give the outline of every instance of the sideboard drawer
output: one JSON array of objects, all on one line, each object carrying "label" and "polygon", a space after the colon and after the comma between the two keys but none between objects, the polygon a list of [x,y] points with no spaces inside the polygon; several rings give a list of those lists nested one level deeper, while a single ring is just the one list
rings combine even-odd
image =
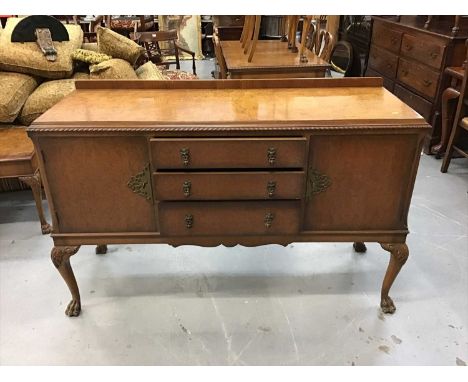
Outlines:
[{"label": "sideboard drawer", "polygon": [[426,66],[400,58],[400,62],[398,70],[398,79],[409,86],[430,98],[434,98],[436,94],[438,84],[439,74],[430,69]]},{"label": "sideboard drawer", "polygon": [[436,43],[429,41],[422,40],[413,36],[405,34],[402,41],[401,50],[402,54],[407,57],[413,58],[423,63],[431,66],[436,69],[440,69],[443,59],[444,51],[445,47]]},{"label": "sideboard drawer", "polygon": [[373,45],[369,54],[369,65],[374,69],[386,76],[391,78],[395,78],[396,76],[398,61],[398,57],[394,54],[383,49],[378,48]]},{"label": "sideboard drawer", "polygon": [[395,95],[425,118],[426,122],[430,120],[431,111],[432,109],[432,105],[430,102],[399,85],[395,85],[394,92]]},{"label": "sideboard drawer", "polygon": [[374,43],[395,53],[399,53],[402,37],[402,32],[397,31],[387,28],[389,27],[384,26],[377,22],[374,22],[373,26],[372,39]]},{"label": "sideboard drawer", "polygon": [[300,168],[305,167],[305,158],[306,138],[301,137],[294,138],[224,138],[162,139],[151,139],[151,155],[153,168],[158,169],[235,168]]},{"label": "sideboard drawer", "polygon": [[244,202],[159,202],[159,215],[161,235],[174,236],[189,236],[198,235],[202,236],[245,235],[262,235],[295,234],[299,232],[301,210],[299,201],[248,201]]},{"label": "sideboard drawer", "polygon": [[214,173],[192,172],[176,173],[162,172],[153,174],[154,195],[157,200],[235,200],[258,199],[300,199],[304,192],[304,182],[305,174],[301,171],[292,171],[288,172],[224,172]]}]

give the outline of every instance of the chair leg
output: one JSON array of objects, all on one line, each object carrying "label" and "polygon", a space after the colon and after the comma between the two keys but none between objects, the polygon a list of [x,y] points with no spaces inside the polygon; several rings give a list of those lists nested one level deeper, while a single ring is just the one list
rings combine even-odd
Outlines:
[{"label": "chair leg", "polygon": [[252,40],[253,35],[255,26],[255,16],[250,16],[249,19],[250,17],[249,27],[247,33],[246,40],[244,48],[244,54],[247,54],[248,50],[249,51]]},{"label": "chair leg", "polygon": [[[245,33],[243,37],[242,43],[241,45],[243,49],[245,48],[247,43],[251,37],[251,28],[252,20],[253,22],[252,16],[245,16],[246,19],[244,29]],[[244,52],[245,53],[246,53],[245,49]]]},{"label": "chair leg", "polygon": [[449,109],[453,106],[450,101],[457,99],[459,96],[459,92],[453,88],[449,87],[443,92],[442,97],[441,103],[442,107],[442,123],[441,140],[439,144],[435,146],[431,149],[432,153],[438,157],[442,156],[446,148],[450,133],[449,127],[453,125],[453,121],[449,121]]},{"label": "chair leg", "polygon": [[258,40],[260,29],[261,20],[261,16],[255,16],[255,25],[253,35],[253,37],[250,49],[248,60],[248,62],[251,62],[255,51]]},{"label": "chair leg", "polygon": [[455,120],[452,129],[447,147],[441,168],[441,173],[446,173],[450,164],[452,158],[453,152],[453,146],[456,139],[459,131],[458,120]]}]

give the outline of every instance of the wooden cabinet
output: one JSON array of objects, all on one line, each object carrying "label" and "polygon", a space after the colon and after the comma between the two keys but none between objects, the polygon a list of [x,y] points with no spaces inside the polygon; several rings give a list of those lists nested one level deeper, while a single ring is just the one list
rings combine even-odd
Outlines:
[{"label": "wooden cabinet", "polygon": [[420,114],[432,125],[432,130],[427,134],[424,146],[424,151],[430,154],[430,147],[440,141],[441,131],[441,94],[449,84],[449,79],[443,76],[445,68],[449,66],[461,66],[465,58],[464,49],[464,43],[468,36],[468,19],[462,18],[460,30],[457,35],[452,35],[453,16],[448,18],[440,17],[434,19],[428,28],[423,28],[427,17],[421,16],[378,17],[373,18],[372,37],[366,76],[382,76],[386,87]]},{"label": "wooden cabinet", "polygon": [[73,298],[66,311],[69,316],[78,315],[81,307],[78,288],[68,259],[84,244],[98,244],[101,253],[109,243],[164,243],[175,245],[225,246],[276,244],[286,245],[293,242],[335,241],[378,242],[391,253],[392,259],[382,289],[382,310],[391,313],[396,309],[387,292],[408,255],[405,239],[408,233],[407,216],[423,140],[429,127],[422,117],[382,87],[382,80],[373,78],[341,78],[343,79],[218,81],[77,81],[77,90],[37,119],[28,131],[36,147],[53,220],[53,242],[52,259],[70,288]]}]

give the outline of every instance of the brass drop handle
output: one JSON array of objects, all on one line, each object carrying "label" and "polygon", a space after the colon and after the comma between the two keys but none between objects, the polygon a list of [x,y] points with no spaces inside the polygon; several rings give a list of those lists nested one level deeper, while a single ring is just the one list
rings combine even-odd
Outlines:
[{"label": "brass drop handle", "polygon": [[276,181],[269,181],[267,184],[267,189],[268,195],[270,198],[274,196],[276,188]]},{"label": "brass drop handle", "polygon": [[264,220],[265,226],[266,228],[270,228],[274,219],[274,214],[270,212],[266,214]]},{"label": "brass drop handle", "polygon": [[424,86],[428,87],[429,86],[432,84],[432,81],[428,80],[424,80],[423,82]]},{"label": "brass drop handle", "polygon": [[270,165],[274,165],[276,160],[277,152],[276,148],[272,147],[269,147],[267,151],[267,156],[268,162]]},{"label": "brass drop handle", "polygon": [[191,181],[184,181],[182,188],[183,188],[183,193],[185,197],[189,197],[191,194]]},{"label": "brass drop handle", "polygon": [[401,72],[403,76],[406,76],[408,73],[409,72],[405,69],[402,69]]},{"label": "brass drop handle", "polygon": [[190,150],[187,148],[184,148],[180,149],[180,154],[182,161],[182,162],[184,166],[188,166],[190,162]]},{"label": "brass drop handle", "polygon": [[186,214],[185,217],[185,225],[187,229],[191,229],[193,226],[193,222],[194,220],[193,215],[189,214]]},{"label": "brass drop handle", "polygon": [[413,46],[412,46],[409,44],[405,44],[405,47],[408,51],[412,50]]},{"label": "brass drop handle", "polygon": [[436,52],[431,52],[431,54],[430,54],[433,59],[436,59],[437,58],[439,54]]}]

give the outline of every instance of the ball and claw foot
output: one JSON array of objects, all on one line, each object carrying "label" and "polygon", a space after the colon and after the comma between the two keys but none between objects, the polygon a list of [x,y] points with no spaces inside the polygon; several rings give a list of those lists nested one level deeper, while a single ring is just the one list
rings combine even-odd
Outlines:
[{"label": "ball and claw foot", "polygon": [[42,224],[41,226],[41,230],[42,234],[50,234],[52,230],[52,228],[50,224],[46,223],[47,224]]},{"label": "ball and claw foot", "polygon": [[65,314],[69,317],[76,317],[80,315],[81,309],[81,305],[80,301],[76,299],[72,299],[68,305],[65,311]]},{"label": "ball and claw foot", "polygon": [[101,244],[103,245],[97,245],[95,249],[95,253],[98,254],[106,254],[107,252],[107,245],[105,244]]},{"label": "ball and claw foot", "polygon": [[365,253],[367,249],[365,243],[361,242],[355,242],[353,243],[353,247],[355,251],[355,252],[360,253]]},{"label": "ball and claw foot", "polygon": [[380,305],[383,313],[388,314],[393,314],[396,310],[396,308],[394,304],[392,299],[388,296],[381,298],[381,302]]}]

